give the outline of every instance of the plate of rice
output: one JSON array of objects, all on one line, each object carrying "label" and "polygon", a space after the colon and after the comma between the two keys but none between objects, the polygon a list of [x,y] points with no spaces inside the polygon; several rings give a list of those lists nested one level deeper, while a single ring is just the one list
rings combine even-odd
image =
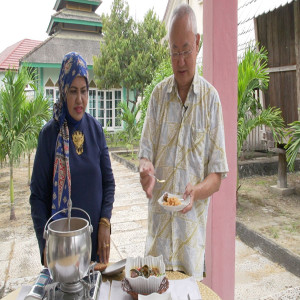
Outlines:
[{"label": "plate of rice", "polygon": [[177,195],[166,192],[158,199],[158,203],[166,210],[171,212],[175,212],[180,211],[186,207],[190,202],[190,197],[188,197],[184,200],[185,199],[181,198],[182,196]]}]

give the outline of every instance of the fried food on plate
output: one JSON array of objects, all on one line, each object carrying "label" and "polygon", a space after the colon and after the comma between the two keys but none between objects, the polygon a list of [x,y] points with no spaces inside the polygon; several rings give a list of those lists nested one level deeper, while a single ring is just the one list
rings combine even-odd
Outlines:
[{"label": "fried food on plate", "polygon": [[104,271],[106,269],[107,265],[108,264],[101,263],[97,263],[94,268],[95,271]]},{"label": "fried food on plate", "polygon": [[176,197],[169,197],[167,193],[165,195],[164,193],[163,200],[163,205],[170,206],[176,206],[181,205],[181,201]]}]

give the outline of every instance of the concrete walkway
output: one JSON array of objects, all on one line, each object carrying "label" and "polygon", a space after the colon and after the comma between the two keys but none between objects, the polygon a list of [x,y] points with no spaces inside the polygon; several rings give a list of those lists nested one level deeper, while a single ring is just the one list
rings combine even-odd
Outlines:
[{"label": "concrete walkway", "polygon": [[[115,262],[129,256],[143,256],[145,242],[147,231],[147,210],[148,202],[142,189],[139,182],[139,174],[130,170],[117,161],[112,160],[112,165],[116,181],[116,199],[114,205],[112,220],[111,252],[110,261]],[[235,300],[250,300],[255,299],[268,300],[291,299],[295,300],[300,298],[300,279],[279,266],[273,263],[263,256],[258,252],[247,246],[238,239],[236,239],[236,279]],[[0,241],[0,290],[4,291],[3,296],[13,290],[23,285],[34,281],[41,268],[36,238],[32,231],[32,235],[24,241],[18,232],[8,241],[4,242]]]}]

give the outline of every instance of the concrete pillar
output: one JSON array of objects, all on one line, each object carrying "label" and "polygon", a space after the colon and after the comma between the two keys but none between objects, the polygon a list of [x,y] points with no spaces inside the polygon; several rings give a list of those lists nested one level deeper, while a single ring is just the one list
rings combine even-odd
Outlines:
[{"label": "concrete pillar", "polygon": [[215,86],[219,93],[222,104],[226,139],[226,149],[229,168],[229,173],[226,179],[223,179],[221,187],[219,192],[213,195],[209,211],[206,246],[206,276],[204,283],[211,287],[223,300],[230,300],[234,299],[235,276],[235,238],[236,216],[236,193],[237,171],[237,0],[204,0],[203,19],[204,24],[203,41],[203,65],[204,77]]}]

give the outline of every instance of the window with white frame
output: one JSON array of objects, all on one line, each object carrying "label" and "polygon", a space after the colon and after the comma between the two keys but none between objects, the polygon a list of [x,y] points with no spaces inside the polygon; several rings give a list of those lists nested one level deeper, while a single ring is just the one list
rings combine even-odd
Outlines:
[{"label": "window with white frame", "polygon": [[96,91],[97,93],[96,89],[89,89],[89,112],[92,116],[96,118],[96,109],[97,111],[96,102]]},{"label": "window with white frame", "polygon": [[118,106],[122,99],[122,93],[121,89],[105,90],[89,89],[89,113],[97,119],[105,129],[111,130],[120,129],[122,125],[121,116],[121,110]]},{"label": "window with white frame", "polygon": [[98,113],[97,118],[99,122],[100,122],[103,127],[104,127],[104,91],[102,91],[98,90],[97,103],[98,101]]},{"label": "window with white frame", "polygon": [[114,98],[115,104],[115,127],[121,127],[122,123],[121,116],[122,111],[118,104],[120,104],[122,100],[121,95],[121,90],[115,90],[115,100]]},{"label": "window with white frame", "polygon": [[45,95],[49,102],[49,107],[52,111],[53,108],[54,100],[54,88],[45,88]]},{"label": "window with white frame", "polygon": [[59,92],[58,88],[54,87],[45,87],[45,96],[48,100],[49,102],[49,106],[51,110],[53,109],[53,105],[58,101],[59,97]]},{"label": "window with white frame", "polygon": [[106,91],[106,97],[105,101],[106,107],[105,113],[106,113],[105,127],[109,128],[113,128],[113,97],[113,92],[111,91]]},{"label": "window with white frame", "polygon": [[57,86],[58,85],[54,85],[53,81],[49,78],[45,85],[45,97],[48,99],[49,103],[50,110],[54,109],[53,108],[54,103],[55,103],[58,101],[59,97],[59,90]]}]

